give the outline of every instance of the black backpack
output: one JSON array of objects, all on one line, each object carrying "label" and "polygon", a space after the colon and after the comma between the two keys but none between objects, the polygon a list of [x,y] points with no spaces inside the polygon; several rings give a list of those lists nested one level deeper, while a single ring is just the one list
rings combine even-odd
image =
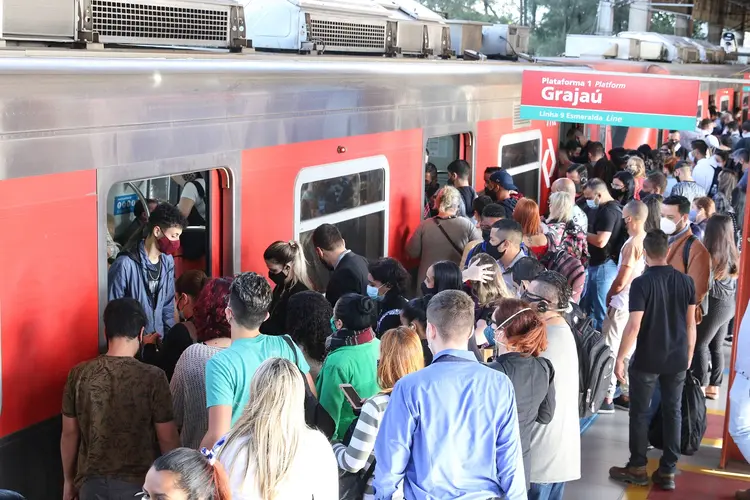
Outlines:
[{"label": "black backpack", "polygon": [[[680,447],[682,455],[693,455],[699,448],[707,427],[706,400],[699,383],[690,370],[688,370],[683,388],[681,408],[681,438]],[[663,449],[663,418],[660,406],[650,425],[648,435],[650,443],[656,448]]]},{"label": "black backpack", "polygon": [[[307,377],[300,372],[302,374],[305,385],[305,420],[307,425],[320,431],[326,436],[330,441],[335,433],[335,423],[332,418],[314,395],[308,384]],[[291,350],[294,356],[294,364],[299,367],[298,360],[297,351],[293,342],[290,337],[286,335],[281,335]]]},{"label": "black backpack", "polygon": [[[339,500],[361,500],[364,495],[368,481],[373,476],[376,464],[376,460],[374,457],[371,463],[356,473],[339,470]],[[359,418],[359,416],[352,421],[345,434],[342,441],[344,445],[348,446],[351,440]]]},{"label": "black backpack", "polygon": [[579,418],[587,418],[598,412],[606,396],[615,362],[611,348],[605,343],[603,334],[593,327],[593,319],[586,317],[577,305],[573,304],[573,312],[565,316],[568,321],[574,334],[578,353],[579,367]]}]

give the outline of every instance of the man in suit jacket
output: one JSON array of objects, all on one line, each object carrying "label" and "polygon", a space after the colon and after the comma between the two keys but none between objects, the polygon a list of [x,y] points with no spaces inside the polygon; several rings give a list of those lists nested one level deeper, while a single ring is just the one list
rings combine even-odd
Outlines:
[{"label": "man in suit jacket", "polygon": [[365,258],[347,249],[345,242],[337,228],[331,224],[322,224],[313,231],[312,240],[317,255],[322,262],[332,273],[326,289],[326,298],[333,307],[337,300],[346,293],[354,293],[366,295],[368,282],[368,264]]}]

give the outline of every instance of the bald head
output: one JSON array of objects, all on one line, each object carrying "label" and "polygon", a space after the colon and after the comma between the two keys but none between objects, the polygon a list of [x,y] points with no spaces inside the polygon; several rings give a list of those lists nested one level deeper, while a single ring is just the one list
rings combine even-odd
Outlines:
[{"label": "bald head", "polygon": [[575,183],[571,180],[567,178],[559,178],[552,183],[551,190],[553,193],[558,192],[566,192],[570,194],[575,197],[576,191]]},{"label": "bald head", "polygon": [[648,216],[648,208],[646,204],[640,201],[636,200],[632,200],[624,207],[623,212],[623,217],[630,217],[639,222],[645,222]]}]

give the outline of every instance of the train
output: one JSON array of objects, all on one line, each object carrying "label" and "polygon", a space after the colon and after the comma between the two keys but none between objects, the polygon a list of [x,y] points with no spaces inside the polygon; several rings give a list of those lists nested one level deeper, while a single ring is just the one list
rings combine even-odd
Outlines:
[{"label": "train", "polygon": [[[118,232],[133,219],[133,202],[150,198],[174,200],[180,188],[169,179],[180,174],[202,172],[208,197],[206,227],[190,228],[205,235],[206,253],[199,261],[176,256],[176,269],[204,268],[210,276],[232,275],[242,271],[266,272],[262,251],[274,240],[301,240],[312,265],[317,266],[309,242],[311,231],[321,223],[337,224],[350,248],[370,259],[389,255],[409,263],[404,244],[423,218],[425,152],[445,180],[448,163],[463,158],[473,167],[472,183],[478,191],[484,188],[483,169],[495,165],[507,168],[522,192],[544,206],[566,124],[520,119],[521,77],[527,69],[606,71],[696,76],[739,76],[744,69],[736,66],[681,65],[575,60],[549,60],[536,63],[250,53],[241,54],[134,49],[95,51],[8,48],[0,51],[0,232],[3,236],[0,251],[0,488],[16,490],[31,500],[57,498],[63,485],[59,449],[62,390],[71,367],[100,353],[106,344],[100,317],[107,300],[107,233]],[[354,203],[335,211],[310,210],[319,187],[348,179],[356,175],[360,192]],[[703,115],[710,101],[748,107],[740,83],[702,82]],[[659,130],[633,129],[615,134],[626,145],[659,141]],[[602,131],[590,127],[588,134],[597,137]]]}]

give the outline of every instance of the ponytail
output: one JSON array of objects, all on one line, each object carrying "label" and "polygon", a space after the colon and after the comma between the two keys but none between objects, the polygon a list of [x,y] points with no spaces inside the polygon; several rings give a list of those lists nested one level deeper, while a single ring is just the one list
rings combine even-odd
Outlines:
[{"label": "ponytail", "polygon": [[289,265],[291,269],[290,277],[286,284],[290,287],[294,286],[296,283],[301,282],[310,290],[314,290],[314,286],[309,278],[307,270],[307,264],[302,247],[298,242],[291,240],[287,242],[283,241],[277,241],[271,244],[265,251],[263,255],[264,260],[268,261],[272,261],[283,266]]},{"label": "ponytail", "polygon": [[216,451],[223,443],[223,439],[211,450],[203,449],[199,451],[186,448],[177,448],[160,457],[154,462],[153,467],[156,471],[169,471],[175,474],[178,487],[185,493],[188,498],[198,498],[208,500],[231,500],[231,491],[226,470],[216,459]]}]

